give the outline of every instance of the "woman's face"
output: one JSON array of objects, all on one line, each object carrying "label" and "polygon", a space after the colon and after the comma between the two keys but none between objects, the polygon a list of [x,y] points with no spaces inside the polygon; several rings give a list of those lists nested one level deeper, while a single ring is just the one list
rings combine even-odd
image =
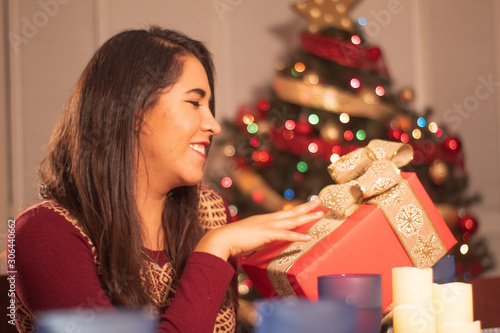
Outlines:
[{"label": "woman's face", "polygon": [[157,105],[146,113],[140,135],[140,143],[142,150],[139,160],[139,170],[138,181],[147,181],[148,192],[153,190],[156,195],[164,195],[174,188],[181,186],[191,186],[201,182],[203,175],[203,167],[206,160],[206,152],[210,143],[210,137],[221,132],[221,127],[214,118],[209,108],[209,102],[212,93],[210,89],[206,73],[198,59],[190,55],[185,58],[182,75],[176,84],[168,88],[161,94]]}]

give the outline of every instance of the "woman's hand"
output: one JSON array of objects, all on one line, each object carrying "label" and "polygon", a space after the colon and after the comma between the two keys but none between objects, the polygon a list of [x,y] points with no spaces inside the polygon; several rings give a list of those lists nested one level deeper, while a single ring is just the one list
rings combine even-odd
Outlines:
[{"label": "woman's hand", "polygon": [[267,244],[277,240],[294,242],[297,241],[307,241],[311,239],[310,236],[291,231],[292,229],[320,218],[325,214],[321,211],[312,213],[308,213],[319,206],[321,200],[317,199],[310,202],[300,205],[288,210],[269,214],[257,215],[208,231],[198,244],[194,251],[205,252],[210,253],[226,260],[231,256],[241,256],[263,248]]}]

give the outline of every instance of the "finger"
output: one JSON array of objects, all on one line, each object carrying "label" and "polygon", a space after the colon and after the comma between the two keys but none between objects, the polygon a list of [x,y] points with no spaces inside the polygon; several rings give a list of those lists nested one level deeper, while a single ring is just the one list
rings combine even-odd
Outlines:
[{"label": "finger", "polygon": [[317,211],[317,212],[306,214],[299,216],[295,216],[290,218],[279,220],[275,222],[274,227],[280,229],[294,229],[304,224],[306,224],[319,219],[320,218],[324,216],[324,212],[322,211]]},{"label": "finger", "polygon": [[278,219],[289,218],[296,216],[303,215],[316,208],[320,206],[321,202],[322,201],[318,198],[315,199],[309,202],[299,205],[288,210],[282,211],[275,213],[274,213]]},{"label": "finger", "polygon": [[298,241],[301,242],[305,242],[310,241],[312,237],[309,235],[304,234],[291,231],[284,230],[274,235],[273,240],[278,241],[289,241],[294,242]]}]

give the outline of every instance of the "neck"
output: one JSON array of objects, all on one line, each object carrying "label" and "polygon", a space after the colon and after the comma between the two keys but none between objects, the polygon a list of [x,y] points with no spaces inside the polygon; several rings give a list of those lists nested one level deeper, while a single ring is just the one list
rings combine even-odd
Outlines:
[{"label": "neck", "polygon": [[141,186],[137,183],[136,192],[136,202],[140,217],[143,236],[142,238],[143,242],[143,246],[151,250],[159,251],[165,249],[164,238],[164,233],[162,225],[162,218],[166,195],[161,195],[156,193],[150,189],[148,191],[147,187]]}]

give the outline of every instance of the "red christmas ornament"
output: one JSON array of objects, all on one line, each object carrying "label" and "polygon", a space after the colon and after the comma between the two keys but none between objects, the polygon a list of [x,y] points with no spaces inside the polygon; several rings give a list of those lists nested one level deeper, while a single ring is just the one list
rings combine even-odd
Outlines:
[{"label": "red christmas ornament", "polygon": [[373,47],[368,50],[368,55],[369,59],[373,60],[377,60],[380,56],[381,54],[381,50],[377,47]]},{"label": "red christmas ornament", "polygon": [[300,120],[296,122],[295,131],[296,132],[300,134],[306,135],[310,134],[313,130],[313,126],[306,120]]},{"label": "red christmas ornament", "polygon": [[462,233],[467,233],[471,235],[476,231],[478,227],[478,223],[476,219],[472,216],[471,215],[467,215],[465,216],[459,220],[458,225]]},{"label": "red christmas ornament", "polygon": [[270,106],[270,102],[267,100],[261,100],[260,102],[259,100],[258,107],[259,111],[264,112],[269,110]]}]

